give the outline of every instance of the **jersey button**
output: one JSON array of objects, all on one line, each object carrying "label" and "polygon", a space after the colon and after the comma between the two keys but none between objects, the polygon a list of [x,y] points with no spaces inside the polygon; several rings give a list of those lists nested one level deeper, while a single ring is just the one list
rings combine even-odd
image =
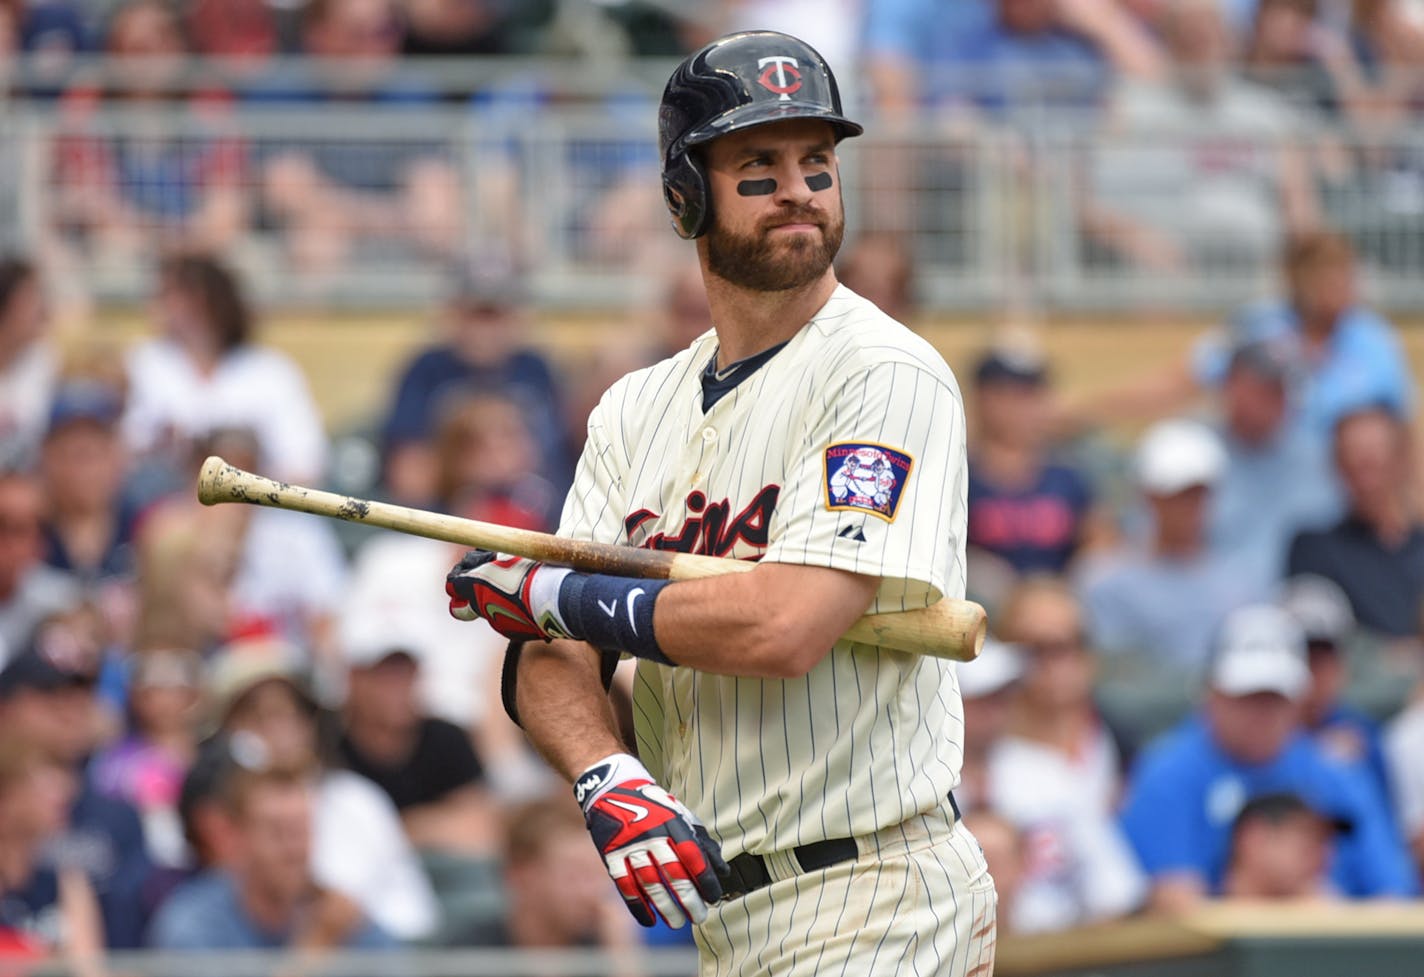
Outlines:
[{"label": "jersey button", "polygon": [[710,444],[716,440],[718,436],[716,430],[711,427],[707,427],[702,430],[702,437],[704,441]]}]

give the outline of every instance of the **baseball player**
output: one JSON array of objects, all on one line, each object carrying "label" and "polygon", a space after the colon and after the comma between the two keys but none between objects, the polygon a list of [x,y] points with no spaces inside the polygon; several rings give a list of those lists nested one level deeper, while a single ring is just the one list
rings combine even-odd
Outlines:
[{"label": "baseball player", "polygon": [[[983,975],[992,971],[997,900],[978,845],[960,823],[952,795],[962,759],[962,710],[954,669],[945,661],[839,640],[863,613],[906,610],[964,593],[965,439],[961,396],[952,373],[932,346],[837,282],[831,267],[844,227],[836,144],[862,129],[844,117],[832,72],[810,46],[784,34],[751,31],[722,38],[684,60],[667,83],[659,114],[664,189],[676,231],[695,242],[716,327],[677,355],[617,381],[596,407],[559,532],[569,537],[759,561],[752,572],[681,582],[590,575],[475,550],[447,578],[452,614],[484,617],[513,640],[505,671],[505,706],[552,765],[569,778],[612,879],[640,923],[694,924],[704,975]],[[634,699],[636,751],[620,742],[605,689],[620,653],[637,657]]]}]

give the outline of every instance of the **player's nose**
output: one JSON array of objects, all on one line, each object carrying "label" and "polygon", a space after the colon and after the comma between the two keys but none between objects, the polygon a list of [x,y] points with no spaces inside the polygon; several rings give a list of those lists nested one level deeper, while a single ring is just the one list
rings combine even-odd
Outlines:
[{"label": "player's nose", "polygon": [[776,177],[776,189],[772,199],[779,205],[806,205],[813,199],[813,192],[806,182],[806,175],[798,164],[793,161],[782,165]]}]

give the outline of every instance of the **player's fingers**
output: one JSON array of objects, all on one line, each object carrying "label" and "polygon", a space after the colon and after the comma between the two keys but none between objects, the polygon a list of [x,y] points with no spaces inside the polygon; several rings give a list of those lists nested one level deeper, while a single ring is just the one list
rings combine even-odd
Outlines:
[{"label": "player's fingers", "polygon": [[693,924],[699,924],[704,923],[708,915],[708,905],[694,882],[688,879],[669,878],[667,884],[673,896]]},{"label": "player's fingers", "polygon": [[647,850],[639,850],[629,854],[628,859],[631,870],[640,890],[651,902],[670,928],[680,928],[687,920],[680,906],[665,883],[663,874]]},{"label": "player's fingers", "polygon": [[[678,844],[664,837],[649,849],[655,865],[660,869],[662,882],[669,894],[677,903],[682,913],[694,923],[703,923],[708,915],[708,904],[695,881],[689,875],[689,869],[683,858]],[[716,898],[720,898],[720,886],[718,886]]]},{"label": "player's fingers", "polygon": [[462,621],[472,621],[478,617],[466,598],[459,594],[453,583],[447,580],[446,589],[449,600],[449,612],[452,617]]},{"label": "player's fingers", "polygon": [[646,928],[652,928],[656,926],[657,918],[646,898],[639,894],[632,897],[624,896],[624,901],[630,913],[639,924]]},{"label": "player's fingers", "polygon": [[711,904],[722,898],[723,890],[715,865],[720,861],[722,868],[720,873],[725,875],[729,871],[714,843],[708,848],[691,839],[674,843],[677,859],[687,878],[704,902]]},{"label": "player's fingers", "polygon": [[608,871],[631,914],[640,925],[651,928],[657,923],[652,907],[643,893],[626,859],[619,857],[607,857],[605,861]]},{"label": "player's fingers", "polygon": [[727,876],[730,870],[721,854],[720,847],[711,837],[704,826],[694,820],[690,831],[676,830],[672,831],[674,848],[678,860],[684,868],[687,876],[695,885],[702,899],[708,904],[715,903],[723,897],[721,878]]}]

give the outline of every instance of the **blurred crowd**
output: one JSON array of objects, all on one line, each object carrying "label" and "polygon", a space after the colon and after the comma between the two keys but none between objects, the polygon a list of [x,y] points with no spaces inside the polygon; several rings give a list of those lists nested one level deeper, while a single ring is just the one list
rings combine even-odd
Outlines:
[{"label": "blurred crowd", "polygon": [[[1047,221],[1063,239],[1054,246],[1087,270],[1121,275],[1262,270],[1288,236],[1332,225],[1353,238],[1371,263],[1394,273],[1418,271],[1424,238],[1424,159],[1407,128],[1424,102],[1424,6],[1414,0],[723,0],[719,3],[457,0],[10,0],[0,4],[0,47],[23,55],[10,79],[13,103],[35,109],[45,122],[38,169],[15,168],[37,180],[26,242],[50,264],[103,271],[149,267],[152,255],[171,247],[211,249],[257,274],[298,280],[315,295],[331,295],[334,276],[400,261],[441,270],[479,251],[531,269],[554,248],[567,260],[634,269],[656,251],[663,219],[653,179],[656,82],[617,68],[640,56],[678,56],[729,29],[764,26],[803,35],[835,65],[854,111],[874,119],[866,163],[847,183],[871,227],[911,235],[919,259],[962,269],[987,234],[1003,241],[1018,267],[1034,268]],[[982,226],[984,198],[1011,184],[1022,190],[991,227]],[[984,140],[997,148],[986,172]]]},{"label": "blurred crowd", "polygon": [[[57,351],[41,276],[20,257],[0,263],[0,936],[9,954],[63,954],[91,966],[105,947],[210,949],[426,946],[632,946],[679,936],[630,930],[566,789],[531,752],[498,703],[503,642],[483,624],[449,619],[441,582],[460,547],[261,507],[197,505],[191,486],[206,454],[298,483],[331,484],[331,442],[297,363],[263,342],[241,279],[215,258],[189,253],[165,259],[152,285],[150,336],[126,348]],[[1424,525],[1419,514],[1415,384],[1393,326],[1359,299],[1355,255],[1345,238],[1318,232],[1286,249],[1280,298],[1244,308],[1158,374],[1068,397],[1033,336],[1013,331],[959,368],[970,419],[969,591],[989,608],[994,637],[979,660],[959,667],[968,735],[959,799],[999,881],[1006,930],[1040,932],[1142,912],[1182,912],[1210,898],[1323,900],[1416,897],[1424,861]],[[428,345],[410,355],[365,435],[381,463],[358,493],[529,529],[554,527],[589,407],[612,376],[681,348],[712,325],[694,264],[666,274],[642,330],[567,374],[527,339],[533,311],[517,277],[472,272],[453,281]],[[872,234],[851,242],[839,265],[844,282],[914,321],[915,272],[891,239]],[[1146,425],[1126,450],[1102,432]]]},{"label": "blurred crowd", "polygon": [[[840,260],[841,280],[899,318],[915,322],[924,255],[909,232],[945,218],[896,194],[922,165],[952,183],[962,133],[1023,122],[1020,110],[1065,102],[1100,116],[1104,148],[1084,170],[1084,235],[1103,261],[1198,272],[1256,257],[1278,269],[1279,295],[1238,309],[1167,369],[1069,395],[1035,337],[1014,332],[956,366],[970,419],[969,590],[989,608],[994,638],[979,661],[959,667],[968,735],[959,800],[999,882],[1004,930],[1037,932],[1141,913],[1178,913],[1209,899],[1325,900],[1417,897],[1424,860],[1424,474],[1414,379],[1394,326],[1363,298],[1360,265],[1381,260],[1331,225],[1332,201],[1346,195],[1418,224],[1424,162],[1385,144],[1294,142],[1306,114],[1330,132],[1391,133],[1419,106],[1424,18],[1410,0],[855,0],[704,4],[678,18],[669,4],[397,0],[0,1],[0,47],[34,55],[17,93],[67,120],[50,159],[56,237],[0,262],[0,956],[66,956],[78,973],[100,973],[103,950],[465,946],[629,946],[683,936],[633,927],[586,836],[576,805],[506,718],[499,701],[502,641],[484,625],[450,620],[442,585],[459,547],[253,506],[199,507],[191,487],[207,454],[276,477],[525,528],[554,528],[590,408],[612,378],[684,347],[712,325],[695,264],[658,263],[622,343],[561,371],[556,351],[536,347],[520,194],[491,167],[472,193],[449,158],[415,138],[356,151],[312,135],[253,148],[228,113],[244,104],[400,105],[449,103],[414,67],[425,54],[677,54],[727,28],[760,25],[803,34],[827,55],[880,129],[937,118],[937,155],[875,157],[861,189],[882,195]],[[255,226],[283,233],[282,271],[338,268],[354,254],[413,248],[449,274],[427,345],[404,362],[360,437],[380,463],[352,475],[297,363],[263,341],[239,242]],[[124,349],[96,337],[62,350],[51,321],[52,298],[79,274],[58,245],[79,242],[145,258],[146,337]],[[598,160],[605,229],[659,206],[652,157],[614,135]],[[479,221],[519,253],[472,261],[464,218]],[[481,105],[509,116],[566,96],[524,87]],[[185,54],[236,58],[195,85]],[[1156,142],[1159,125],[1201,127],[1199,142]],[[142,112],[184,113],[183,140]],[[137,109],[113,132],[96,108]]]},{"label": "blurred crowd", "polygon": [[[1424,706],[1424,523],[1421,519],[1414,378],[1393,326],[1360,301],[1354,252],[1342,237],[1322,232],[1298,238],[1285,250],[1280,299],[1247,307],[1198,340],[1183,362],[1072,398],[1055,391],[1050,366],[1029,343],[990,350],[964,378],[971,415],[969,508],[970,590],[989,606],[993,640],[981,659],[958,669],[966,702],[965,805],[1000,885],[1003,924],[1013,931],[1042,931],[1137,912],[1183,912],[1207,899],[1310,900],[1417,898],[1424,861],[1424,767],[1417,753]],[[1085,435],[1095,424],[1146,424],[1125,457],[1105,458]]]},{"label": "blurred crowd", "polygon": [[[447,615],[442,579],[463,548],[384,532],[340,537],[328,521],[270,508],[198,505],[192,492],[198,464],[209,454],[293,481],[322,483],[331,444],[300,367],[262,341],[242,282],[218,260],[187,253],[163,261],[151,289],[152,335],[123,351],[88,345],[72,356],[58,351],[41,276],[21,257],[0,262],[0,809],[0,956],[63,954],[92,971],[103,949],[370,949],[395,946],[629,946],[641,942],[591,843],[572,795],[529,749],[498,703],[504,641],[482,623],[458,623]],[[529,308],[507,279],[473,275],[452,284],[435,340],[407,363],[372,434],[383,456],[380,483],[363,489],[411,504],[527,528],[552,529],[567,481],[573,444],[563,406],[577,394],[523,338]],[[685,343],[690,328],[667,328],[667,342]]]}]

